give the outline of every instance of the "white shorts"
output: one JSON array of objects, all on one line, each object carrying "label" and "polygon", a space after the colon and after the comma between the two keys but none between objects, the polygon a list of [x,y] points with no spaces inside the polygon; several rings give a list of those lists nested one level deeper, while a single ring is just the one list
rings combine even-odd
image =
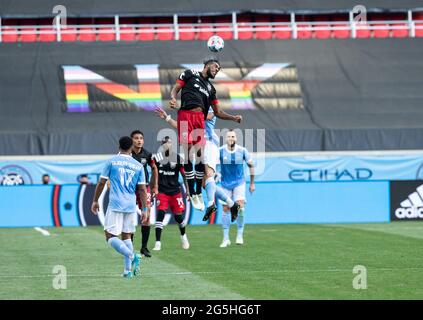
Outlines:
[{"label": "white shorts", "polygon": [[[246,202],[246,184],[244,181],[244,183],[232,189],[227,189],[223,187],[222,188],[225,192],[225,193],[229,195],[229,196],[234,202],[242,200],[245,202]],[[222,205],[226,205],[226,203],[222,201],[220,201]]]},{"label": "white shorts", "polygon": [[136,229],[137,221],[137,212],[130,213],[126,213],[122,212],[114,211],[108,209],[105,216],[104,225],[104,230],[113,235],[118,236],[122,233],[135,233]]},{"label": "white shorts", "polygon": [[217,146],[212,142],[208,140],[207,139],[206,144],[204,150],[204,164],[207,165],[213,169],[216,174],[216,167],[219,162],[219,150]]}]

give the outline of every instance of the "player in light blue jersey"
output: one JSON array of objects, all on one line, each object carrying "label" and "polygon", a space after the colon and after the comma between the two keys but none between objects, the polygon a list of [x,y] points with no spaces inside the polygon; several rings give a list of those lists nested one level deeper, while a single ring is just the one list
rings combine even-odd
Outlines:
[{"label": "player in light blue jersey", "polygon": [[[217,172],[216,167],[219,162],[219,138],[214,131],[216,122],[216,116],[215,116],[212,108],[210,106],[205,125],[205,133],[206,143],[204,149],[204,155],[203,160],[205,167],[204,187],[206,190],[208,201],[208,207],[202,221],[207,221],[212,213],[216,211],[216,207],[214,203],[215,196],[226,203],[230,208],[232,215],[238,215],[238,211],[240,210],[240,206],[229,197],[221,187],[217,186],[214,178]],[[177,122],[170,117],[163,109],[158,107],[155,112],[160,118],[164,119],[171,126],[177,130]],[[202,197],[199,200],[203,202]]]},{"label": "player in light blue jersey", "polygon": [[[108,179],[110,186],[109,202],[105,218],[104,226],[106,241],[119,253],[124,256],[124,270],[123,277],[130,278],[140,274],[139,266],[141,257],[138,253],[134,254],[131,236],[135,233],[137,221],[136,191],[139,191],[142,202],[142,221],[145,222],[147,215],[147,193],[145,176],[143,166],[131,156],[132,140],[130,137],[122,137],[119,141],[119,147],[120,153],[109,160],[106,165],[97,184],[91,209],[94,214],[98,214],[99,206],[98,200]],[[118,239],[121,234],[122,239]]]},{"label": "player in light blue jersey", "polygon": [[224,248],[231,244],[229,236],[230,223],[237,220],[237,233],[236,244],[240,245],[244,243],[243,237],[246,194],[246,182],[244,172],[244,163],[247,163],[250,173],[250,185],[249,189],[250,193],[253,193],[255,189],[254,180],[254,165],[251,157],[247,149],[241,146],[236,144],[237,138],[235,132],[232,130],[228,130],[226,137],[226,145],[219,148],[219,153],[221,172],[221,184],[226,193],[230,195],[231,199],[240,205],[239,215],[235,214],[231,211],[231,219],[229,216],[229,208],[227,204],[223,203],[222,227],[223,229],[223,240],[220,247]]}]

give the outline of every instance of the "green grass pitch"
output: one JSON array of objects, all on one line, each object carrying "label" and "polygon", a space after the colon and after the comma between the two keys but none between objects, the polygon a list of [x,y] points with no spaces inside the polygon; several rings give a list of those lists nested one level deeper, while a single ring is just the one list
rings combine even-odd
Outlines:
[{"label": "green grass pitch", "polygon": [[[105,241],[101,228],[49,228],[50,236],[44,236],[32,228],[20,229],[0,229],[0,299],[223,299],[227,300],[236,299],[423,299],[423,222],[398,222],[389,224],[311,225],[246,225],[244,246],[235,246],[236,225],[231,228],[232,245],[226,249],[218,248],[222,237],[220,225],[188,226],[187,231],[191,246],[189,250],[182,250],[177,226],[166,226],[162,236],[162,252],[153,252],[153,258],[142,260],[142,274],[141,278],[125,279],[120,277],[123,267],[122,259]],[[353,289],[354,274],[352,269],[357,265],[365,266],[367,271],[367,289]],[[53,289],[54,276],[52,268],[57,265],[66,266],[66,289]],[[140,236],[138,228],[134,248],[139,249]],[[154,246],[154,229],[152,228],[149,247]]]}]

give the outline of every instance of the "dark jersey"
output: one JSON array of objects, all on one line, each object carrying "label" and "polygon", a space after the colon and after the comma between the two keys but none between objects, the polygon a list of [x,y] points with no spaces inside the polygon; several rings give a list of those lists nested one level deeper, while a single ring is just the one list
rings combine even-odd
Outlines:
[{"label": "dark jersey", "polygon": [[202,107],[205,118],[206,119],[210,105],[215,105],[219,103],[216,97],[216,91],[214,87],[208,79],[204,78],[201,72],[187,69],[182,73],[177,81],[182,87],[181,94],[181,110],[190,110],[197,107]]},{"label": "dark jersey", "polygon": [[155,160],[158,170],[158,189],[159,193],[163,193],[167,195],[172,195],[176,194],[180,192],[179,176],[179,172],[185,174],[182,161],[180,156],[176,154],[172,154],[169,156],[167,156],[163,153],[158,153],[153,156]]},{"label": "dark jersey", "polygon": [[150,165],[154,164],[154,160],[151,153],[147,150],[143,148],[142,147],[140,153],[134,153],[136,152],[132,151],[132,157],[143,165],[144,169],[145,176],[145,180],[148,185],[149,182],[149,176],[147,168],[147,164],[148,165],[152,166]]}]

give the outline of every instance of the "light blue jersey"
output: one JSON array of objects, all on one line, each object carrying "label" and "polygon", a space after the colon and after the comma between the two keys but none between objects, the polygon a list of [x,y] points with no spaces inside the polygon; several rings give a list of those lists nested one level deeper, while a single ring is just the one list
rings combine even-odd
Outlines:
[{"label": "light blue jersey", "polygon": [[[215,116],[210,120],[206,120],[205,127],[205,134],[206,140],[210,141],[218,147],[219,147],[219,138],[215,132],[214,130],[215,128],[216,120],[216,116]],[[210,106],[209,111],[209,113],[213,113],[213,110]]]},{"label": "light blue jersey", "polygon": [[221,180],[222,186],[226,189],[232,189],[244,183],[245,183],[244,166],[244,162],[248,162],[252,159],[247,149],[241,146],[236,145],[233,151],[229,150],[227,145],[226,145],[219,148],[220,157],[221,175]]},{"label": "light blue jersey", "polygon": [[109,197],[109,203],[108,208],[114,211],[129,213],[136,212],[136,197],[135,193],[137,184],[146,184],[143,166],[129,155],[118,154],[108,161],[100,177],[109,179],[111,185]]}]

